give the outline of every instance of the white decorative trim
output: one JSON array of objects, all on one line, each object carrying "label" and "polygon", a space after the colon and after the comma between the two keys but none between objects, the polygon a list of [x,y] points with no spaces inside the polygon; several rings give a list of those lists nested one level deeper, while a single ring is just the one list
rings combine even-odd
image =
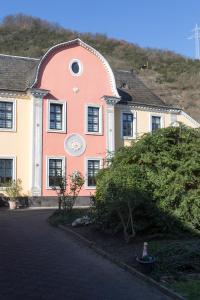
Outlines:
[{"label": "white decorative trim", "polygon": [[107,105],[106,116],[106,147],[108,154],[112,154],[115,150],[115,117],[114,106],[112,105],[108,106]]},{"label": "white decorative trim", "polygon": [[[62,160],[62,176],[66,175],[66,160],[65,156],[46,156],[46,173],[45,171],[46,177],[46,190],[52,190],[52,188],[53,187],[49,186],[49,160],[52,159],[59,160],[57,159]],[[60,187],[55,187],[58,188]]]},{"label": "white decorative trim", "polygon": [[100,163],[100,169],[104,168],[103,167],[103,158],[101,157],[85,157],[85,163],[84,161],[85,167],[84,166],[85,172],[85,183],[84,185],[85,189],[89,189],[94,190],[96,189],[96,186],[88,186],[88,161],[91,160],[98,160]]},{"label": "white decorative trim", "polygon": [[[102,114],[103,109],[102,105],[92,104],[93,103],[89,104],[91,103],[85,105],[85,119],[84,117],[85,123],[85,128],[84,133],[88,135],[103,135],[103,112]],[[88,107],[100,108],[99,109],[99,131],[97,132],[89,132],[88,129]]]},{"label": "white decorative trim", "polygon": [[181,112],[181,109],[177,108],[174,108],[170,107],[170,108],[159,106],[145,105],[133,103],[129,103],[126,105],[118,103],[117,102],[117,106],[123,109],[127,109],[127,107],[134,108],[134,110],[138,110],[159,113],[165,113],[163,112],[170,113],[177,113],[177,114]]},{"label": "white decorative trim", "polygon": [[181,110],[181,115],[182,115],[188,119],[195,127],[199,128],[200,127],[200,123],[195,120],[191,117],[185,112]]},{"label": "white decorative trim", "polygon": [[[0,153],[0,159],[12,159],[13,161],[13,165],[12,176],[12,180],[16,180],[17,176],[16,160],[16,156],[14,155],[1,155]],[[1,185],[0,190],[4,190],[7,188],[2,186]]]},{"label": "white decorative trim", "polygon": [[79,45],[86,49],[97,57],[103,64],[109,76],[109,80],[111,87],[111,88],[113,95],[120,98],[117,90],[116,85],[115,78],[112,70],[107,60],[96,50],[92,47],[85,43],[81,40],[78,38],[67,42],[61,43],[54,46],[49,49],[42,58],[37,68],[37,71],[34,83],[33,83],[32,87],[34,87],[38,80],[40,68],[47,56],[53,51],[59,48],[64,47],[68,47],[75,44]]},{"label": "white decorative trim", "polygon": [[20,92],[12,91],[5,91],[1,90],[0,93],[0,97],[27,97],[27,93],[19,91]]},{"label": "white decorative trim", "polygon": [[[76,58],[72,59],[69,63],[69,68],[71,75],[77,77],[81,75],[82,75],[83,71],[83,65],[79,59]],[[74,73],[72,69],[72,64],[76,62],[77,64],[78,62],[79,67],[79,71],[78,73]]]},{"label": "white decorative trim", "polygon": [[[62,100],[64,101],[58,100],[54,100],[48,99],[47,102],[47,118],[46,130],[47,132],[58,133],[66,133],[66,124],[67,120],[66,105],[66,101]],[[50,104],[58,104],[62,105],[62,130],[50,129]]]},{"label": "white decorative trim", "polygon": [[10,129],[6,128],[0,128],[0,132],[16,132],[16,114],[17,116],[16,109],[16,100],[11,98],[12,99],[6,98],[8,99],[4,99],[0,98],[0,102],[8,102],[13,103],[13,117],[12,124],[13,122],[12,126],[14,126]]},{"label": "white decorative trim", "polygon": [[64,148],[67,153],[71,156],[77,157],[82,155],[85,152],[86,148],[86,144],[85,140],[81,135],[76,133],[72,133],[67,136],[64,141]]},{"label": "white decorative trim", "polygon": [[[121,138],[125,140],[131,139],[135,139],[137,135],[136,128],[136,124],[137,120],[136,115],[136,111],[127,108],[126,110],[122,110],[120,113],[120,126]],[[133,125],[132,123],[133,129],[133,135],[131,136],[123,136],[123,114],[125,113],[132,114],[133,116]]]},{"label": "white decorative trim", "polygon": [[154,113],[150,113],[149,116],[149,132],[152,132],[152,117],[160,117],[160,125],[161,127],[159,128],[163,128],[165,127],[164,118],[163,114]]}]

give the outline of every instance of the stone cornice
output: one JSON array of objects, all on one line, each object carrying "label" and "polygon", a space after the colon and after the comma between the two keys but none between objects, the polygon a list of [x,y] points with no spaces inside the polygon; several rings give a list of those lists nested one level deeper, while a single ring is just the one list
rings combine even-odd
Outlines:
[{"label": "stone cornice", "polygon": [[122,104],[118,103],[118,106],[124,108],[130,107],[135,109],[136,110],[151,111],[165,112],[172,113],[180,113],[182,111],[181,108],[163,106],[149,105],[140,104],[134,103]]},{"label": "stone cornice", "polygon": [[18,98],[25,98],[27,97],[27,93],[25,92],[15,91],[11,91],[1,90],[0,93],[0,97],[13,98],[17,97]]},{"label": "stone cornice", "polygon": [[107,104],[112,105],[114,105],[118,103],[121,99],[120,97],[108,96],[104,96],[101,98],[105,100]]},{"label": "stone cornice", "polygon": [[29,94],[30,94],[36,98],[42,98],[48,94],[49,92],[48,90],[33,88],[28,90]]}]

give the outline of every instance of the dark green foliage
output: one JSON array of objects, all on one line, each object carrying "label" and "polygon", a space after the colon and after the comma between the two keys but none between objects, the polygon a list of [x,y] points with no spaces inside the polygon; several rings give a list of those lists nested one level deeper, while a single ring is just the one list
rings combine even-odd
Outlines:
[{"label": "dark green foliage", "polygon": [[[125,210],[128,203],[130,200],[134,208],[133,215],[135,231],[147,229],[155,231],[170,232],[175,232],[180,226],[185,229],[189,227],[200,231],[200,130],[188,128],[180,123],[178,127],[169,127],[165,129],[161,129],[152,134],[146,134],[137,142],[130,147],[122,148],[116,152],[108,169],[104,170],[99,174],[97,183],[96,204],[98,215],[98,221],[101,220],[105,227],[118,228],[119,220],[116,215],[118,205]],[[114,186],[114,190],[110,189],[110,186]]]},{"label": "dark green foliage", "polygon": [[199,279],[193,280],[189,279],[191,280],[178,281],[173,284],[172,283],[172,288],[177,292],[187,298],[185,299],[191,300],[195,300],[200,299],[200,281]]},{"label": "dark green foliage", "polygon": [[173,275],[178,278],[182,273],[186,274],[191,273],[200,273],[200,254],[199,250],[200,246],[200,241],[193,239],[194,240],[173,241],[155,242],[151,242],[150,245],[149,251],[154,254],[157,260],[157,267],[153,275],[155,278],[159,278],[161,274],[162,275]]}]

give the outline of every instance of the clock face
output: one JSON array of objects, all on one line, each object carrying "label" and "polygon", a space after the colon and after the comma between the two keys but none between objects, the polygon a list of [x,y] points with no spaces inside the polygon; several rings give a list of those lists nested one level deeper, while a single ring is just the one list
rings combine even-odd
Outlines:
[{"label": "clock face", "polygon": [[66,152],[72,156],[79,156],[83,154],[86,148],[86,144],[84,139],[81,135],[77,134],[71,134],[65,139],[64,144],[64,148]]}]

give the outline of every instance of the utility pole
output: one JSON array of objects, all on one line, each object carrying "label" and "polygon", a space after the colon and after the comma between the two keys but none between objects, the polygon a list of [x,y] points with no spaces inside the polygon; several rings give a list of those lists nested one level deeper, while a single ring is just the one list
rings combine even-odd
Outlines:
[{"label": "utility pole", "polygon": [[195,28],[192,29],[193,34],[187,39],[194,39],[195,41],[195,59],[200,60],[200,27],[198,27],[197,23],[195,27]]}]

